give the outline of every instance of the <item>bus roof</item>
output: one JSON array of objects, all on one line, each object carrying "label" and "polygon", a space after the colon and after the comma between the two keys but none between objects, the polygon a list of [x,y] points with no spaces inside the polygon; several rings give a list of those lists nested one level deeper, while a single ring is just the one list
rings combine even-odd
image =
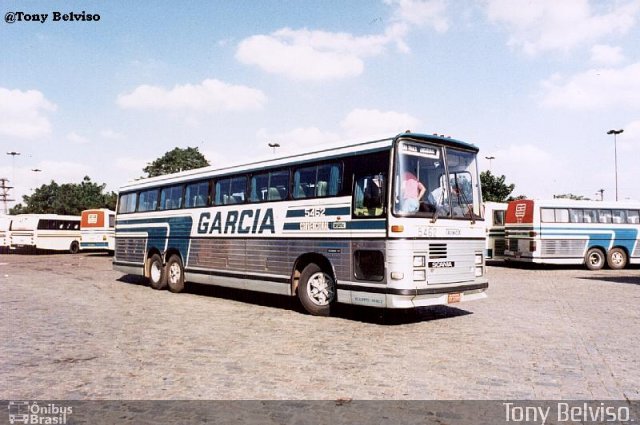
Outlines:
[{"label": "bus roof", "polygon": [[411,139],[435,143],[447,146],[478,152],[478,148],[474,145],[444,136],[406,132],[393,137],[378,139],[360,143],[346,142],[336,145],[328,145],[324,149],[310,152],[260,160],[253,162],[236,164],[224,167],[216,166],[209,166],[160,176],[130,181],[119,188],[121,192],[136,188],[152,187],[161,184],[169,183],[173,181],[194,180],[214,174],[219,175],[232,174],[238,172],[246,172],[251,170],[269,168],[287,165],[294,163],[303,163],[315,160],[336,158],[353,155],[364,152],[383,151],[391,148],[397,139]]}]

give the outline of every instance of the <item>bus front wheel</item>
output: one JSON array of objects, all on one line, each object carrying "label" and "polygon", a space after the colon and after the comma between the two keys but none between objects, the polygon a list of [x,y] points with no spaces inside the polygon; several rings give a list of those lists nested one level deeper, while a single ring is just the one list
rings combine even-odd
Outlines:
[{"label": "bus front wheel", "polygon": [[159,254],[153,254],[149,260],[149,282],[151,287],[158,290],[163,289],[167,286],[167,278],[163,264],[162,259]]},{"label": "bus front wheel", "polygon": [[77,254],[79,251],[79,243],[76,241],[72,241],[71,245],[70,243],[69,252],[72,254]]},{"label": "bus front wheel", "polygon": [[590,270],[599,270],[603,268],[605,263],[605,255],[603,251],[597,248],[592,248],[588,250],[586,255],[585,260],[586,267]]},{"label": "bus front wheel", "polygon": [[622,269],[626,267],[627,261],[627,256],[625,251],[622,248],[616,247],[609,250],[607,257],[607,263],[610,268],[616,270]]},{"label": "bus front wheel", "polygon": [[167,279],[168,287],[171,292],[178,293],[183,291],[185,286],[184,279],[184,269],[180,257],[176,255],[172,255],[167,263],[166,268]]},{"label": "bus front wheel", "polygon": [[313,315],[320,316],[329,316],[331,312],[331,308],[336,298],[336,286],[333,277],[316,264],[311,263],[304,268],[300,276],[299,285],[297,290],[299,299],[306,311]]}]

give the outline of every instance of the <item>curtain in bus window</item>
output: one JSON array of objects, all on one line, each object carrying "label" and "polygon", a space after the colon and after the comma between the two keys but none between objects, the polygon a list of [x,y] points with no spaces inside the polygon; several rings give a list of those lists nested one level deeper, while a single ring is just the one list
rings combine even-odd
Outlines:
[{"label": "curtain in bus window", "polygon": [[301,181],[301,175],[300,171],[296,171],[294,174],[293,196],[293,197],[297,199],[304,198],[306,197],[306,194],[303,188]]},{"label": "curtain in bus window", "polygon": [[158,198],[158,189],[151,190],[142,192],[141,191],[139,196],[138,211],[151,211],[156,210],[157,206]]},{"label": "curtain in bus window", "polygon": [[329,191],[328,196],[336,196],[340,192],[341,186],[341,168],[339,164],[332,164],[331,167],[329,183]]}]

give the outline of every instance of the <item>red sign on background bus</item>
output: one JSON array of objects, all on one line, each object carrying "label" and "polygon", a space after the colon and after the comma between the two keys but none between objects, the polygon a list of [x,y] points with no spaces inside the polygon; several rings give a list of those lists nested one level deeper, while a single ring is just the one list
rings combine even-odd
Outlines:
[{"label": "red sign on background bus", "polygon": [[532,200],[520,200],[516,201],[511,201],[508,206],[506,214],[506,223],[512,224],[527,223],[533,223],[534,201]]},{"label": "red sign on background bus", "polygon": [[81,228],[101,227],[105,227],[105,212],[100,210],[86,210],[82,212],[81,219]]}]

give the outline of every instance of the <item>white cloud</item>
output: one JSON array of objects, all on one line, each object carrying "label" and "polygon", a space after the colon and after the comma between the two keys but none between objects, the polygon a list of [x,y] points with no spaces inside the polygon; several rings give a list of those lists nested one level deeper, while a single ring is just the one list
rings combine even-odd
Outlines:
[{"label": "white cloud", "polygon": [[181,110],[201,112],[236,111],[261,109],[266,102],[266,95],[260,90],[244,86],[230,84],[214,79],[207,79],[197,85],[188,84],[175,86],[170,90],[160,87],[144,85],[138,87],[130,93],[118,95],[117,103],[120,107],[126,109],[140,109],[165,110],[176,111]]},{"label": "white cloud", "polygon": [[449,27],[448,21],[446,16],[447,2],[443,0],[385,0],[386,4],[396,8],[393,14],[393,18],[397,21],[412,25],[421,26],[430,26],[438,32],[446,32]]},{"label": "white cloud", "polygon": [[420,126],[420,120],[408,114],[391,111],[381,111],[374,109],[355,109],[348,114],[341,124],[347,135],[350,138],[388,137],[409,130],[414,130]]},{"label": "white cloud", "polygon": [[621,47],[617,47],[606,45],[596,45],[591,48],[591,61],[597,64],[607,66],[612,66],[617,65],[625,60]]},{"label": "white cloud", "polygon": [[588,0],[565,0],[561,1],[551,0],[487,0],[487,15],[492,22],[505,25],[510,34],[509,45],[523,50],[526,54],[535,55],[542,52],[558,50],[567,51],[583,43],[595,41],[613,34],[623,34],[630,30],[635,23],[636,15],[640,7],[638,0],[634,0],[623,3],[613,3],[606,5],[607,10],[599,14],[593,10]]},{"label": "white cloud", "polygon": [[236,59],[245,64],[258,66],[267,72],[282,75],[288,78],[299,80],[322,80],[357,76],[363,72],[364,64],[362,58],[380,54],[391,39],[385,35],[357,37],[347,33],[336,33],[321,31],[310,31],[306,29],[296,30],[285,28],[268,35],[256,35],[245,39],[239,43],[236,53]]},{"label": "white cloud", "polygon": [[11,90],[0,87],[0,135],[25,139],[34,139],[46,136],[51,133],[51,124],[46,112],[51,112],[56,110],[57,106],[45,98],[45,97],[40,91],[36,90],[20,91],[22,90]]},{"label": "white cloud", "polygon": [[240,62],[249,65],[255,65],[267,72],[296,80],[315,81],[355,77],[363,73],[366,58],[382,54],[393,43],[402,52],[409,52],[405,38],[412,27],[423,26],[433,27],[437,32],[444,32],[449,28],[445,15],[447,3],[443,0],[385,0],[385,3],[393,8],[391,22],[381,34],[358,36],[343,32],[330,32],[318,30],[283,28],[267,35],[255,35],[242,40],[238,45],[235,57]]},{"label": "white cloud", "polygon": [[640,108],[640,62],[621,68],[614,68],[594,69],[566,78],[556,75],[541,83],[543,93],[541,102],[543,106],[549,107],[575,109],[590,109],[605,108],[613,106],[622,107]]},{"label": "white cloud", "polygon": [[68,133],[66,137],[66,139],[76,144],[85,144],[89,143],[89,139],[86,138],[86,137],[79,135],[77,132],[73,131],[69,133]]}]

